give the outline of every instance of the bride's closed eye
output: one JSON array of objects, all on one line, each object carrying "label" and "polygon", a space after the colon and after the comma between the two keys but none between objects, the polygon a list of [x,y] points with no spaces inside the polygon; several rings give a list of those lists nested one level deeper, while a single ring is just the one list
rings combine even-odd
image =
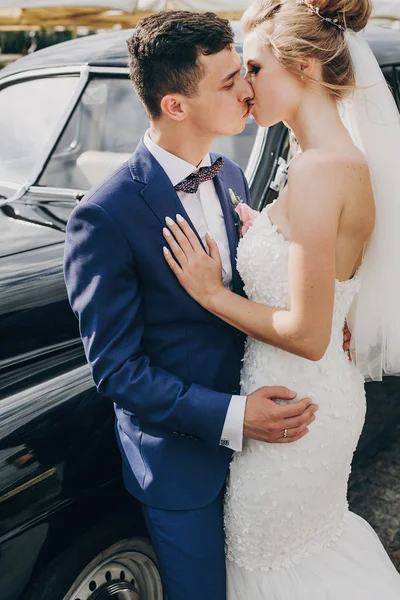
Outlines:
[{"label": "bride's closed eye", "polygon": [[261,68],[261,67],[255,64],[252,63],[247,66],[247,74],[257,75],[259,72]]}]

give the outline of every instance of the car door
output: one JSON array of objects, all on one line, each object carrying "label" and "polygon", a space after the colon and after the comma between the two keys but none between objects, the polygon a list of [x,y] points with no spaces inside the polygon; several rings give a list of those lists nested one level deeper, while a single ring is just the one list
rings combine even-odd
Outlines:
[{"label": "car door", "polygon": [[[31,527],[35,520],[74,495],[65,483],[70,479],[73,441],[89,437],[91,433],[81,431],[87,424],[84,419],[73,421],[71,417],[78,414],[84,396],[93,397],[92,385],[87,368],[78,368],[84,361],[76,322],[68,306],[62,275],[63,231],[52,222],[47,214],[29,201],[37,174],[55,137],[61,130],[65,117],[79,90],[80,73],[45,70],[5,78],[0,81],[0,132],[2,143],[0,150],[0,450],[0,542],[1,570],[8,597],[14,598],[23,590],[49,530],[49,522],[44,520]],[[75,403],[76,411],[55,410],[68,402]],[[10,562],[18,546],[18,575]],[[24,526],[23,543],[16,544],[17,532]]]},{"label": "car door", "polygon": [[[40,380],[40,374],[56,364],[56,356],[70,355],[70,349],[62,346],[71,336],[67,332],[73,326],[76,335],[76,326],[68,311],[60,309],[67,304],[62,276],[61,261],[64,235],[60,227],[51,221],[45,210],[39,210],[30,200],[36,177],[42,167],[44,159],[61,129],[68,113],[79,92],[80,73],[53,69],[45,69],[40,72],[25,73],[19,77],[14,75],[0,81],[0,135],[3,142],[0,149],[0,330],[3,342],[0,346],[0,397],[6,395],[9,390],[16,392]],[[54,321],[56,314],[58,319],[56,327]],[[64,360],[59,363],[65,365]]]}]

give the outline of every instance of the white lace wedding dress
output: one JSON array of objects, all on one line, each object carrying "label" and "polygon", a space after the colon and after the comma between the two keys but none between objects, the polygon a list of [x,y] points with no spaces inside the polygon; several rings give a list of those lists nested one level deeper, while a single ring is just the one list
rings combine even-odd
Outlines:
[{"label": "white lace wedding dress", "polygon": [[[349,511],[346,496],[352,457],[363,426],[366,408],[363,379],[342,349],[342,332],[345,317],[359,286],[358,273],[353,279],[336,283],[334,311],[331,342],[323,359],[317,362],[309,361],[250,338],[247,342],[242,375],[242,393],[247,394],[264,385],[284,385],[298,392],[299,396],[312,396],[319,406],[315,421],[310,425],[310,433],[294,444],[268,444],[245,439],[243,451],[235,454],[231,466],[225,506],[225,519],[227,554],[227,600],[390,600],[400,600],[400,578],[374,531],[364,520]],[[290,304],[288,280],[288,259],[289,245],[271,221],[265,208],[239,243],[237,262],[249,299],[277,307],[288,308]]]}]

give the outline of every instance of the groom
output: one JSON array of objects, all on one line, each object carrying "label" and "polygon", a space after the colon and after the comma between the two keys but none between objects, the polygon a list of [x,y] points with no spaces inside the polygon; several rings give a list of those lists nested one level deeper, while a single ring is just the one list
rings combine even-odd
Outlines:
[{"label": "groom", "polygon": [[166,215],[182,215],[191,223],[203,243],[208,230],[217,242],[222,256],[224,284],[242,294],[242,285],[234,264],[238,238],[228,188],[249,202],[249,190],[241,169],[231,161],[208,154],[212,142],[217,136],[241,133],[251,109],[252,89],[240,73],[241,61],[233,46],[233,33],[228,22],[211,13],[166,12],[143,19],[129,43],[132,83],[150,115],[150,128],[129,161],[85,197],[72,214],[68,224],[65,251],[65,276],[71,305],[80,322],[81,336],[98,390],[115,403],[116,433],[123,460],[123,472],[126,489],[142,503],[147,526],[155,549],[168,600],[225,600],[225,574],[222,506],[224,484],[233,450],[241,451],[243,435],[266,442],[285,443],[300,439],[317,408],[308,398],[285,406],[276,405],[271,398],[293,399],[295,394],[284,388],[261,388],[245,398],[238,395],[244,336],[203,309],[184,292],[163,258],[163,231]]}]

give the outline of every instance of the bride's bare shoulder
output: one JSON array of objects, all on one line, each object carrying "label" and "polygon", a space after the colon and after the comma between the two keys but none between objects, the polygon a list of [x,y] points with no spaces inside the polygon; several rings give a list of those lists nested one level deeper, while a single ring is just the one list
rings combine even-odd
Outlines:
[{"label": "bride's bare shoulder", "polygon": [[367,175],[369,172],[367,162],[364,155],[361,151],[354,147],[345,149],[342,152],[315,148],[304,151],[294,158],[290,165],[289,174],[298,177],[304,178],[312,174],[319,176],[323,176],[333,172],[339,177],[338,185],[342,177],[348,178],[353,171],[363,172]]},{"label": "bride's bare shoulder", "polygon": [[345,190],[345,177],[344,172],[346,168],[346,161],[336,154],[318,149],[311,149],[302,152],[291,162],[288,174],[288,195],[291,200],[290,203],[294,203],[309,204],[311,209],[314,203],[320,203],[323,198],[326,205],[332,202],[336,205],[344,200],[342,197]]},{"label": "bride's bare shoulder", "polygon": [[363,153],[356,148],[345,148],[342,152],[312,149],[304,152],[297,156],[290,165],[288,186],[289,196],[289,206],[294,210],[300,203],[302,210],[314,211],[322,205],[327,213],[329,210],[352,223],[356,214],[358,223],[360,214],[364,215],[365,226],[368,231],[374,226],[375,210],[372,186],[367,162]]},{"label": "bride's bare shoulder", "polygon": [[341,152],[322,149],[311,149],[303,152],[292,160],[289,170],[289,182],[301,193],[310,188],[316,191],[324,191],[324,196],[331,196],[344,199],[350,196],[354,198],[372,196],[372,189],[368,166],[367,162],[363,153],[355,148],[344,148]]}]

